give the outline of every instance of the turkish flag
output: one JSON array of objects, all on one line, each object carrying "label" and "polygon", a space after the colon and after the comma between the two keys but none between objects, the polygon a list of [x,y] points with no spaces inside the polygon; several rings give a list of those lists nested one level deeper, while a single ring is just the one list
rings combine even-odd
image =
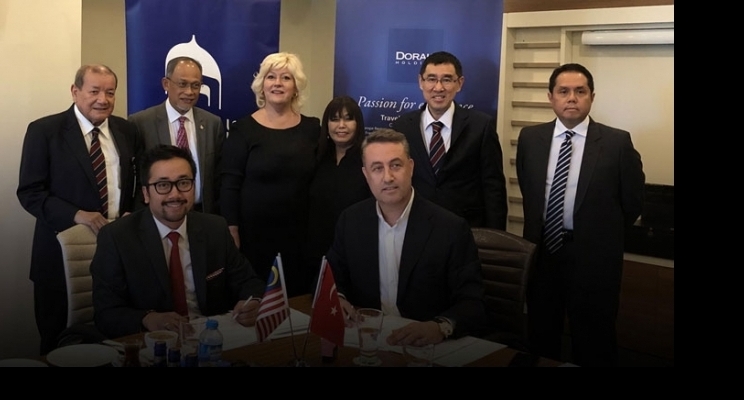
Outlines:
[{"label": "turkish flag", "polygon": [[319,277],[319,284],[316,290],[310,324],[310,331],[315,334],[339,346],[343,346],[345,328],[344,319],[333,275],[330,267],[324,256]]}]

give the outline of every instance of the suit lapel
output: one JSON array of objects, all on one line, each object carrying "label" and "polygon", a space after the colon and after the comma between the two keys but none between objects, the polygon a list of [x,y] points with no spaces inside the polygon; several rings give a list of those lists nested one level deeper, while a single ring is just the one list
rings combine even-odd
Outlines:
[{"label": "suit lapel", "polygon": [[72,105],[68,111],[66,124],[62,134],[65,141],[69,147],[73,155],[80,165],[91,185],[97,193],[98,189],[94,175],[88,147],[85,141],[84,137],[77,120],[74,110]]},{"label": "suit lapel", "polygon": [[[156,110],[155,121],[155,127],[159,143],[169,145],[171,145],[170,124],[167,113],[165,102]],[[143,135],[145,134],[143,131]]]},{"label": "suit lapel", "polygon": [[421,257],[431,230],[430,214],[423,206],[420,199],[414,195],[414,200],[411,208],[400,260],[398,290],[398,305],[404,299],[409,282],[412,274]]},{"label": "suit lapel", "polygon": [[553,132],[555,127],[555,120],[551,123],[545,124],[543,130],[539,133],[537,143],[538,146],[535,151],[539,154],[545,155],[541,157],[535,157],[533,160],[540,165],[535,165],[534,170],[543,174],[534,181],[537,189],[540,192],[535,194],[536,198],[545,198],[545,191],[546,187],[545,183],[547,179],[548,167]]},{"label": "suit lapel", "polygon": [[[197,154],[199,165],[198,171],[204,171],[206,167],[205,164],[206,160],[204,155],[207,154],[207,143],[208,141],[205,132],[205,125],[206,123],[202,113],[194,106],[193,111],[195,134]],[[204,176],[203,172],[200,176],[201,183],[203,188],[204,182]]]},{"label": "suit lapel", "polygon": [[574,215],[580,207],[587,192],[589,184],[601,151],[601,132],[596,123],[590,117],[590,120],[580,169],[574,206]]},{"label": "suit lapel", "polygon": [[151,265],[157,278],[158,283],[162,289],[168,296],[170,307],[173,307],[173,301],[171,295],[171,290],[170,277],[167,262],[164,251],[161,238],[154,221],[152,213],[148,210],[142,214],[139,229],[139,236]]},{"label": "suit lapel", "polygon": [[417,114],[411,116],[406,122],[408,127],[402,130],[405,132],[415,133],[415,137],[407,137],[412,158],[416,160],[422,160],[424,165],[416,165],[414,171],[418,170],[421,171],[421,176],[434,184],[436,180],[431,164],[429,161],[429,157],[423,137],[425,137],[421,129],[422,123],[421,119],[425,108]]},{"label": "suit lapel", "polygon": [[201,309],[205,309],[201,306],[207,304],[206,278],[207,252],[206,235],[202,226],[192,212],[188,214],[187,230],[189,237],[189,244],[193,277],[198,303]]}]

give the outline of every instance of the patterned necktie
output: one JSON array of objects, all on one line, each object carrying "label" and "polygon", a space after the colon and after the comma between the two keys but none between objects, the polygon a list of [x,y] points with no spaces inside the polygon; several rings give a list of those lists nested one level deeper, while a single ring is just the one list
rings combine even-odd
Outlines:
[{"label": "patterned necktie", "polygon": [[179,251],[178,243],[180,236],[179,232],[172,231],[167,236],[172,244],[170,255],[170,261],[169,265],[172,294],[174,302],[174,311],[181,315],[188,316],[188,310],[186,300],[185,287],[183,271]]},{"label": "patterned necktie", "polygon": [[429,149],[429,155],[432,167],[436,176],[438,173],[442,165],[442,160],[445,153],[445,149],[443,140],[441,134],[441,130],[444,125],[441,121],[436,121],[431,124],[433,133],[430,144]]},{"label": "patterned necktie", "polygon": [[189,146],[185,126],[185,121],[188,119],[182,115],[179,119],[179,128],[177,132],[177,138],[176,143],[177,147],[187,150],[189,150]]},{"label": "patterned necktie", "polygon": [[99,139],[100,129],[95,126],[91,133],[92,137],[90,150],[89,153],[97,186],[101,203],[100,211],[105,218],[108,218],[108,199],[107,182],[105,160],[101,147]]},{"label": "patterned necktie", "polygon": [[572,131],[566,131],[564,140],[561,145],[548,201],[544,231],[544,243],[549,253],[554,253],[563,246],[562,234],[563,230],[564,201],[568,174],[572,150],[572,144],[571,139],[574,134]]}]

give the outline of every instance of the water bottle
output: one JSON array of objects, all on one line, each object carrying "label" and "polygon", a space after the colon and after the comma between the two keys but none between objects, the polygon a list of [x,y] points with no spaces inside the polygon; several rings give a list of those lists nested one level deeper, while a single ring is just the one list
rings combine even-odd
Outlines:
[{"label": "water bottle", "polygon": [[201,333],[199,337],[199,346],[198,350],[199,366],[202,367],[215,367],[220,364],[223,344],[223,335],[218,329],[218,320],[208,319],[206,323],[206,328]]},{"label": "water bottle", "polygon": [[154,343],[153,356],[153,362],[152,367],[167,367],[167,347],[166,342],[162,341],[158,341]]}]

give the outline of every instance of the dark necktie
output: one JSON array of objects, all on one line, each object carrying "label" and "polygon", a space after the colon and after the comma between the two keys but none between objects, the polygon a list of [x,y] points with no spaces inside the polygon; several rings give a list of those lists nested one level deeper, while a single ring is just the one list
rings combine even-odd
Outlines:
[{"label": "dark necktie", "polygon": [[431,164],[435,174],[436,175],[439,171],[442,165],[442,160],[445,153],[445,149],[443,140],[441,134],[441,130],[444,125],[441,121],[436,121],[431,124],[433,133],[430,144],[429,149],[429,153]]},{"label": "dark necktie", "polygon": [[185,286],[182,266],[179,251],[179,247],[178,243],[180,235],[178,232],[172,231],[167,236],[172,244],[170,256],[170,261],[169,265],[172,294],[174,302],[174,311],[181,315],[188,316],[188,310],[186,301]]},{"label": "dark necktie", "polygon": [[544,231],[544,243],[549,253],[554,253],[563,246],[562,236],[563,230],[564,203],[567,180],[571,157],[572,149],[571,137],[575,134],[571,131],[566,131],[564,140],[561,145],[548,201]]},{"label": "dark necktie", "polygon": [[185,126],[185,121],[188,119],[182,115],[179,119],[179,128],[177,132],[177,139],[176,143],[177,147],[187,150],[189,150],[189,146]]},{"label": "dark necktie", "polygon": [[100,208],[101,213],[106,218],[108,218],[108,199],[107,182],[105,160],[101,147],[99,137],[100,131],[99,127],[95,127],[91,132],[92,137],[90,150],[89,154],[91,159],[94,174],[99,194],[101,207]]}]

